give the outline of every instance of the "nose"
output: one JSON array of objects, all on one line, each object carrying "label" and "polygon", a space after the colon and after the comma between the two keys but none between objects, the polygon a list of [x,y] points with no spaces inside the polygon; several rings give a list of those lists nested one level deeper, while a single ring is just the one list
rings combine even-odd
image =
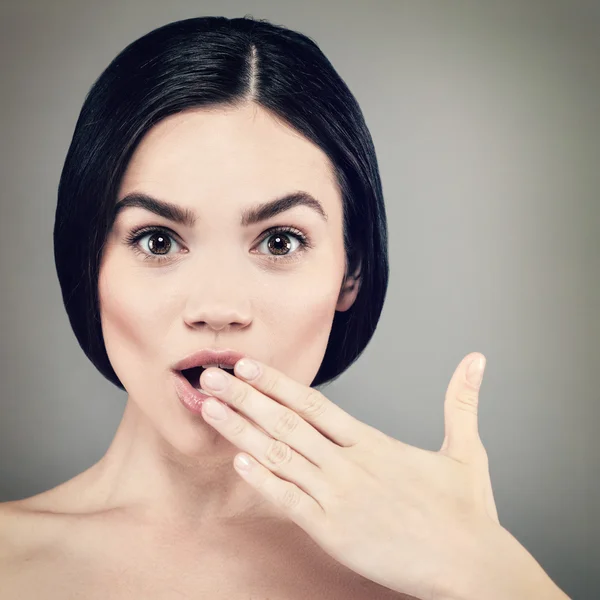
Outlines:
[{"label": "nose", "polygon": [[242,329],[251,323],[250,294],[244,283],[244,278],[239,268],[239,264],[226,263],[222,260],[214,262],[203,260],[201,266],[197,266],[187,295],[183,318],[186,325],[191,328],[206,328],[218,332],[231,328]]},{"label": "nose", "polygon": [[193,312],[188,311],[188,313],[184,319],[186,324],[191,328],[198,328],[205,327],[213,331],[220,332],[225,329],[238,329],[246,327],[250,322],[248,315],[231,306],[214,304],[208,306],[204,305]]}]

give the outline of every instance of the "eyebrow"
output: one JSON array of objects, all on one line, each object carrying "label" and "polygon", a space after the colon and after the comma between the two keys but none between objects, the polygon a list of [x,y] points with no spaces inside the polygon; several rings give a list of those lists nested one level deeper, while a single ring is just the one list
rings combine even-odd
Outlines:
[{"label": "eyebrow", "polygon": [[[239,225],[246,227],[270,219],[278,214],[298,206],[306,206],[315,211],[327,222],[328,217],[319,201],[306,191],[296,191],[268,202],[251,207],[243,211]],[[117,217],[119,213],[128,207],[137,207],[142,208],[181,225],[193,227],[198,218],[194,211],[140,192],[136,192],[127,195],[115,204],[113,216],[113,222]]]}]

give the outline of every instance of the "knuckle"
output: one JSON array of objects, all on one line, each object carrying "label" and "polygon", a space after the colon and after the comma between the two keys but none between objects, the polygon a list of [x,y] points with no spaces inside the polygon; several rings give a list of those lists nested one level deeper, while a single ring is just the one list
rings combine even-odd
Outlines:
[{"label": "knuckle", "polygon": [[246,431],[247,425],[247,420],[240,418],[236,419],[230,431],[231,435],[236,437],[242,435]]},{"label": "knuckle", "polygon": [[478,411],[478,395],[470,390],[464,388],[458,392],[456,398],[456,405],[459,410],[464,410],[470,413],[477,415]]},{"label": "knuckle", "polygon": [[319,417],[326,411],[326,404],[325,397],[317,390],[312,389],[300,404],[300,409],[301,414],[314,419]]},{"label": "knuckle", "polygon": [[287,438],[289,436],[295,431],[298,426],[299,422],[299,418],[296,414],[291,411],[286,410],[281,416],[276,423],[274,430],[274,435],[281,439]]},{"label": "knuckle", "polygon": [[268,396],[272,396],[275,392],[276,388],[276,378],[268,376],[261,383],[262,392]]},{"label": "knuckle", "polygon": [[231,392],[229,399],[229,403],[235,407],[240,408],[247,404],[247,400],[249,391],[245,386],[231,386],[234,388]]},{"label": "knuckle", "polygon": [[271,464],[277,466],[288,463],[291,459],[292,455],[292,451],[290,447],[278,440],[273,440],[270,444],[267,451],[266,456],[267,461]]},{"label": "knuckle", "polygon": [[300,501],[300,494],[298,489],[294,486],[287,486],[281,498],[280,502],[282,506],[286,509],[295,509],[299,505]]}]

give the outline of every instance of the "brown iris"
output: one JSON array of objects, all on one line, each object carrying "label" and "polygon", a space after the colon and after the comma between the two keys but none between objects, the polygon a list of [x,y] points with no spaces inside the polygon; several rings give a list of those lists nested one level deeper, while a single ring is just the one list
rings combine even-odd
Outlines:
[{"label": "brown iris", "polygon": [[290,250],[291,244],[288,237],[282,234],[275,234],[270,237],[268,244],[270,250],[274,252],[274,254],[279,255],[284,254]]},{"label": "brown iris", "polygon": [[[156,252],[158,254],[167,254],[171,246],[171,242],[169,237],[161,233],[157,232],[149,236],[149,247],[152,252]],[[156,244],[153,240],[157,240]]]}]

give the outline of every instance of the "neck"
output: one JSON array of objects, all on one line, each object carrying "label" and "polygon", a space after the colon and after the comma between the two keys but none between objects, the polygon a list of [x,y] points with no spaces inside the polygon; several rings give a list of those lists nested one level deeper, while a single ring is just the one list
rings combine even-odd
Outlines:
[{"label": "neck", "polygon": [[278,517],[277,509],[239,476],[233,466],[233,459],[238,449],[198,416],[189,421],[189,427],[180,433],[182,440],[190,440],[191,447],[175,448],[132,399],[128,398],[123,417],[111,445],[102,459],[84,473],[87,502],[100,511],[123,510],[155,525],[191,527],[190,531],[197,530],[198,525],[230,523]]}]

